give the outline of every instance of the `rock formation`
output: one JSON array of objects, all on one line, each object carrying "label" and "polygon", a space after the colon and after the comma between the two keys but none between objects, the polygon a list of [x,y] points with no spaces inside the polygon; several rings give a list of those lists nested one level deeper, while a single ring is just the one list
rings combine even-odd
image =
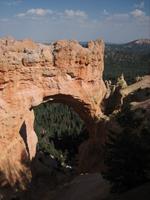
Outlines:
[{"label": "rock formation", "polygon": [[[127,85],[125,80],[121,78],[120,80],[119,78],[119,83],[118,85],[118,81],[116,85],[111,85],[111,82],[105,81],[106,86],[107,90],[105,98],[105,114],[108,115],[119,110],[125,105],[131,103],[140,107],[140,105],[146,107],[144,106],[148,107],[149,106],[150,96],[150,75],[145,75],[147,76],[140,77],[139,76],[137,80],[136,78],[136,82],[128,86]],[[121,86],[120,84],[121,82]]]},{"label": "rock formation", "polygon": [[102,40],[93,41],[89,42],[87,48],[82,47],[77,41],[58,41],[50,45],[46,45],[34,42],[30,40],[17,41],[13,39],[5,38],[0,39],[0,184],[5,184],[6,179],[12,185],[26,177],[26,172],[29,168],[30,162],[35,155],[36,151],[37,138],[33,128],[34,118],[33,107],[38,105],[47,101],[65,103],[73,107],[74,109],[86,123],[91,133],[89,138],[94,138],[95,132],[95,123],[97,119],[102,117],[103,115],[100,108],[100,105],[106,93],[106,89],[102,77],[104,65],[103,66],[104,46]]}]

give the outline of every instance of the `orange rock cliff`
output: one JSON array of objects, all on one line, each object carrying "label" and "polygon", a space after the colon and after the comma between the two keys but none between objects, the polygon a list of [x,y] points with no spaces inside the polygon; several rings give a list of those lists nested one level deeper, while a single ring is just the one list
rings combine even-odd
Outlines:
[{"label": "orange rock cliff", "polygon": [[100,119],[103,115],[100,105],[105,95],[106,91],[105,85],[102,78],[104,67],[104,63],[103,59],[104,53],[104,44],[102,40],[92,41],[89,42],[87,48],[82,47],[77,41],[71,41],[61,40],[49,45],[46,45],[34,42],[30,40],[17,41],[13,39],[2,38],[0,41],[0,184],[4,184],[4,180],[8,180],[10,184],[14,185],[16,181],[20,180],[20,174],[25,174],[26,168],[24,164],[26,160],[31,161],[34,157],[36,152],[37,138],[33,125],[34,125],[34,116],[33,107],[45,102],[48,101],[64,103],[73,107],[73,108],[85,122],[90,131],[90,138],[94,138],[94,127],[97,119]]}]

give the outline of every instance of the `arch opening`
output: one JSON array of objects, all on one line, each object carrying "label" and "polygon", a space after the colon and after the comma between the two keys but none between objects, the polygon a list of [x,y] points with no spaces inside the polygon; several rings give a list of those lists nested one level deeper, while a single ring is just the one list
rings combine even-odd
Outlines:
[{"label": "arch opening", "polygon": [[59,98],[53,96],[45,98],[42,103],[37,106],[33,107],[34,115],[34,128],[35,132],[38,137],[38,142],[37,146],[36,155],[33,159],[31,165],[32,177],[30,194],[32,194],[34,188],[38,189],[40,194],[42,193],[42,188],[46,188],[51,191],[57,187],[71,181],[76,176],[79,174],[78,167],[78,157],[79,149],[80,145],[89,139],[89,135],[84,122],[80,117],[67,102]]},{"label": "arch opening", "polygon": [[74,168],[77,164],[76,160],[78,153],[78,149],[81,143],[88,139],[88,134],[87,130],[83,121],[75,111],[69,106],[65,103],[57,103],[61,101],[55,100],[53,103],[53,100],[45,102],[34,108],[35,119],[34,128],[38,138],[37,152],[41,152],[46,155],[50,155],[49,156],[57,161],[61,167],[69,166],[70,168]]}]

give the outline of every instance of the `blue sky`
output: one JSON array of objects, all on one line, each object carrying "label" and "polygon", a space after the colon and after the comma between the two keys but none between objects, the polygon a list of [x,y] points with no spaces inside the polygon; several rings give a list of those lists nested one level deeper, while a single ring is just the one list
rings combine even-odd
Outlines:
[{"label": "blue sky", "polygon": [[5,36],[12,36],[18,39],[29,38],[42,42],[48,42],[60,39],[74,39],[84,41],[100,38],[104,39],[106,42],[121,43],[140,38],[150,38],[150,0],[106,0],[0,0],[0,37]]}]

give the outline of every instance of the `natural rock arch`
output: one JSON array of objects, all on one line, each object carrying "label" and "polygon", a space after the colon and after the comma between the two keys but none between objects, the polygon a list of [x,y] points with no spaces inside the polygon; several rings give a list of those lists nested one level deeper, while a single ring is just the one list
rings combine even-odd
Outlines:
[{"label": "natural rock arch", "polygon": [[[104,46],[103,41],[99,40],[89,42],[87,48],[82,47],[77,41],[58,41],[50,45],[44,45],[39,43],[35,43],[30,40],[17,41],[13,39],[2,38],[4,39],[0,39],[0,170],[8,181],[12,184],[20,180],[20,174],[24,173],[28,167],[27,168],[21,163],[34,158],[36,151],[37,138],[33,128],[34,118],[34,114],[32,108],[46,101],[51,101],[65,103],[72,106],[75,110],[85,122],[91,132],[90,137],[94,138],[95,134],[96,120],[101,118],[103,115],[101,111],[100,105],[105,95],[106,89],[102,77],[104,65],[103,67]],[[19,133],[19,132],[26,134],[26,144]],[[1,175],[0,181],[5,179],[1,179]]]}]

